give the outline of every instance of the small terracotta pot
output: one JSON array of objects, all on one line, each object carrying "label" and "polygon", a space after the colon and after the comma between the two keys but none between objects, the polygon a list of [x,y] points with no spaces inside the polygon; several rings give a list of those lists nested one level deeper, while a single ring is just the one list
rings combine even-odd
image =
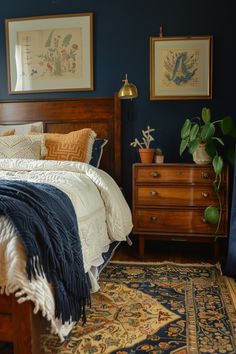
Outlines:
[{"label": "small terracotta pot", "polygon": [[140,158],[142,163],[152,163],[153,161],[153,160],[155,149],[149,149],[145,148],[143,149],[139,149]]},{"label": "small terracotta pot", "polygon": [[155,155],[155,160],[154,158],[155,163],[163,163],[164,161],[164,155]]}]

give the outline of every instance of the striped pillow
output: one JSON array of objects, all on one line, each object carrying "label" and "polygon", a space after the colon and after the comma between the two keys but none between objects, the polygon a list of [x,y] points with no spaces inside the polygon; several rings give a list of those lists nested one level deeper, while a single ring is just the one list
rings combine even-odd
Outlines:
[{"label": "striped pillow", "polygon": [[40,159],[46,153],[44,143],[44,136],[35,136],[14,135],[8,136],[0,137],[0,159],[11,158],[34,159]]},{"label": "striped pillow", "polygon": [[91,160],[92,150],[93,145],[96,135],[94,131],[90,128],[87,128],[71,132],[66,134],[50,133],[45,133],[45,142],[48,153],[45,157],[46,160],[57,160],[78,161],[87,163]]}]

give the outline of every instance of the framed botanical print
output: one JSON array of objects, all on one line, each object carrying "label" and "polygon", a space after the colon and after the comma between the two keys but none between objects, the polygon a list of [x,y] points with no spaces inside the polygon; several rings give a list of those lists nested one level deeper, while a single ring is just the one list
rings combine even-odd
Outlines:
[{"label": "framed botanical print", "polygon": [[56,91],[84,91],[93,90],[93,13],[82,13],[78,14],[61,15],[38,17],[5,19],[7,53],[8,81],[9,93],[26,93]]},{"label": "framed botanical print", "polygon": [[173,100],[196,99],[212,99],[212,54],[213,40],[212,36],[196,36],[192,37],[150,37],[150,100]]}]

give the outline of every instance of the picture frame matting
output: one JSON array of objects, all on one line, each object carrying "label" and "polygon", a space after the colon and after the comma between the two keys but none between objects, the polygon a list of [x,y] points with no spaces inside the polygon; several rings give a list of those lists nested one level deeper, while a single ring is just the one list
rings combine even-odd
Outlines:
[{"label": "picture frame matting", "polygon": [[196,99],[212,99],[212,58],[213,36],[195,36],[191,37],[150,37],[150,100],[173,100]]},{"label": "picture frame matting", "polygon": [[11,94],[40,92],[71,91],[90,91],[94,89],[93,74],[93,13],[78,13],[73,14],[46,16],[23,18],[5,19],[6,39],[6,48],[8,75],[8,92]]}]

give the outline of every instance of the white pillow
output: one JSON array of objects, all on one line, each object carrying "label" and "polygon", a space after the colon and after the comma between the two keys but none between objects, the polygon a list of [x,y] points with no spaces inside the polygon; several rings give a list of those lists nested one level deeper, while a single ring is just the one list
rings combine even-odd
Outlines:
[{"label": "white pillow", "polygon": [[38,160],[45,156],[47,152],[45,145],[44,138],[42,135],[32,136],[11,135],[11,136],[0,137],[0,159],[9,158],[35,159]]},{"label": "white pillow", "polygon": [[34,123],[25,124],[11,125],[0,125],[0,131],[5,131],[11,129],[15,129],[15,135],[25,135],[31,132],[40,133],[44,132],[43,131],[43,122],[36,122]]}]

